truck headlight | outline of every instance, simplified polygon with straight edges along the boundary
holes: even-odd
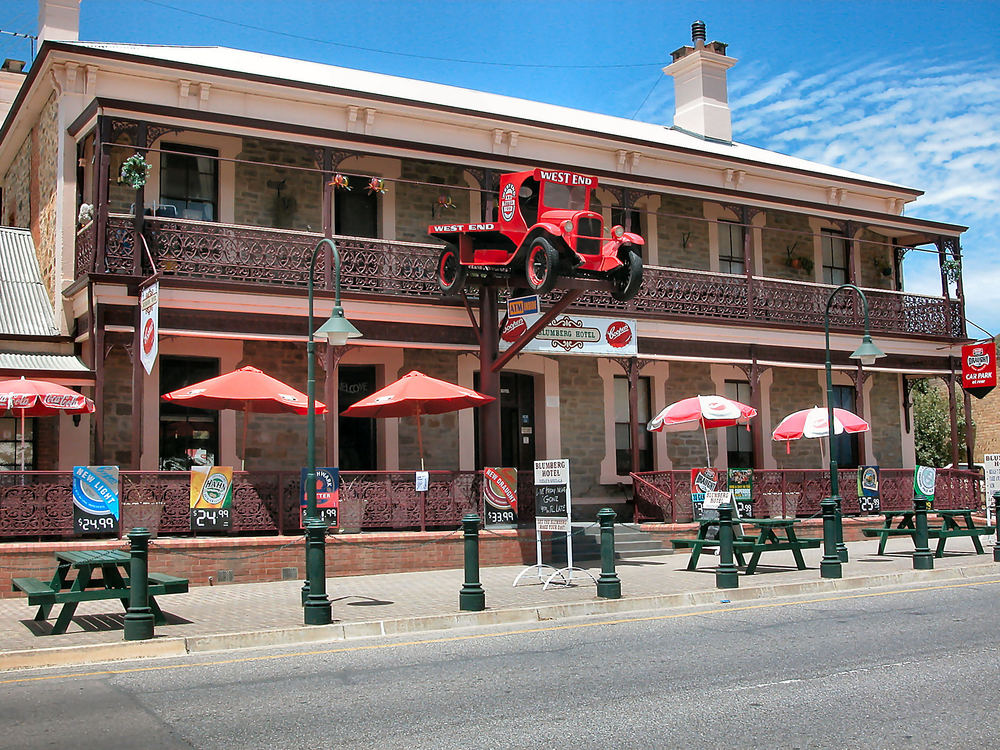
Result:
[[[611,231],[612,237],[615,239],[620,239],[624,236],[625,230],[623,226],[619,225],[615,225]]]
[[[562,225],[562,231],[566,234],[572,234],[574,227],[572,220],[566,220]]]

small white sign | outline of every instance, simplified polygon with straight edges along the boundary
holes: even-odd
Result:
[[[569,518],[536,517],[536,530],[548,532],[569,532],[570,528]]]
[[[993,497],[996,492],[1000,491],[1000,454],[984,454],[985,487],[987,518],[988,525],[992,525],[993,521],[993,511],[995,503]]]
[[[543,460],[534,462],[534,483],[537,485],[552,485],[569,484],[569,476],[568,459],[556,459],[554,460]]]
[[[730,492],[726,491],[719,492],[715,491],[710,492],[706,492],[704,501],[703,508],[708,509],[716,509],[725,503],[731,503],[731,499]]]
[[[424,492],[428,491],[429,481],[429,472],[425,471],[419,471],[415,473],[415,490],[418,492]]]

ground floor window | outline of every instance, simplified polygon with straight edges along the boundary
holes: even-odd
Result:
[[[751,431],[745,426],[731,426],[726,428],[726,443],[729,468],[753,468],[753,443]],[[725,381],[726,397],[732,400],[749,405],[751,400],[751,391],[749,382],[743,381],[730,381]]]
[[[0,417],[0,470],[20,470],[22,463],[22,449],[24,470],[36,470],[36,464],[35,418],[25,418],[24,423],[23,450],[21,435],[21,418],[14,416]]]
[[[211,466],[216,464],[219,456],[219,411],[199,409],[161,401],[159,422],[160,470],[188,471],[193,466]],[[219,360],[211,358],[178,357],[160,356],[160,393],[164,394],[195,383],[218,376],[220,372]]]
[[[631,432],[629,414],[629,394],[628,379],[623,376],[614,376],[615,439],[616,457],[616,473],[620,476],[628,475],[631,471]],[[638,471],[649,471],[653,470],[652,435],[645,426],[651,418],[650,409],[650,377],[638,377],[637,382],[637,421],[639,425],[638,448]]]
[[[834,436],[833,441],[832,458],[836,461],[839,468],[857,468],[859,459],[858,434],[842,434]],[[856,413],[856,392],[854,386],[833,385],[833,408],[839,408]]]
[[[372,418],[340,417],[338,419],[339,453],[339,468],[343,471],[371,471],[377,469],[378,457],[376,439],[376,420]],[[338,408],[341,412],[358,401],[368,396],[376,390],[376,370],[374,366],[339,366],[338,371],[339,377],[338,394]]]

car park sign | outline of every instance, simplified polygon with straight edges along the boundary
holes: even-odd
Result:
[[[961,355],[962,367],[962,386],[965,391],[978,398],[983,398],[997,385],[996,345],[994,341],[980,343],[975,343],[963,346]]]

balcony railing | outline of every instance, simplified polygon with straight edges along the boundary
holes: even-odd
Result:
[[[639,318],[695,320],[735,324],[822,329],[827,300],[834,287],[820,284],[653,266],[645,268],[643,285],[638,295],[627,303],[616,302],[603,292],[585,293],[576,300],[572,309],[609,313],[615,311]],[[211,280],[220,283],[261,284],[274,287],[305,287],[310,256],[322,234],[147,216],[143,233],[157,267],[166,276]],[[440,297],[436,281],[437,245],[350,237],[336,237],[342,260],[341,287],[345,293],[425,299]],[[884,334],[954,339],[963,337],[961,306],[956,300],[885,290],[866,289],[872,330]],[[133,218],[115,213],[108,218],[104,253],[95,250],[93,227],[82,228],[77,237],[77,276],[90,272],[131,275],[133,267]],[[864,323],[859,300],[853,295],[839,295],[831,308],[831,327],[856,331]],[[332,289],[332,273],[321,261],[315,282],[322,288]]]

